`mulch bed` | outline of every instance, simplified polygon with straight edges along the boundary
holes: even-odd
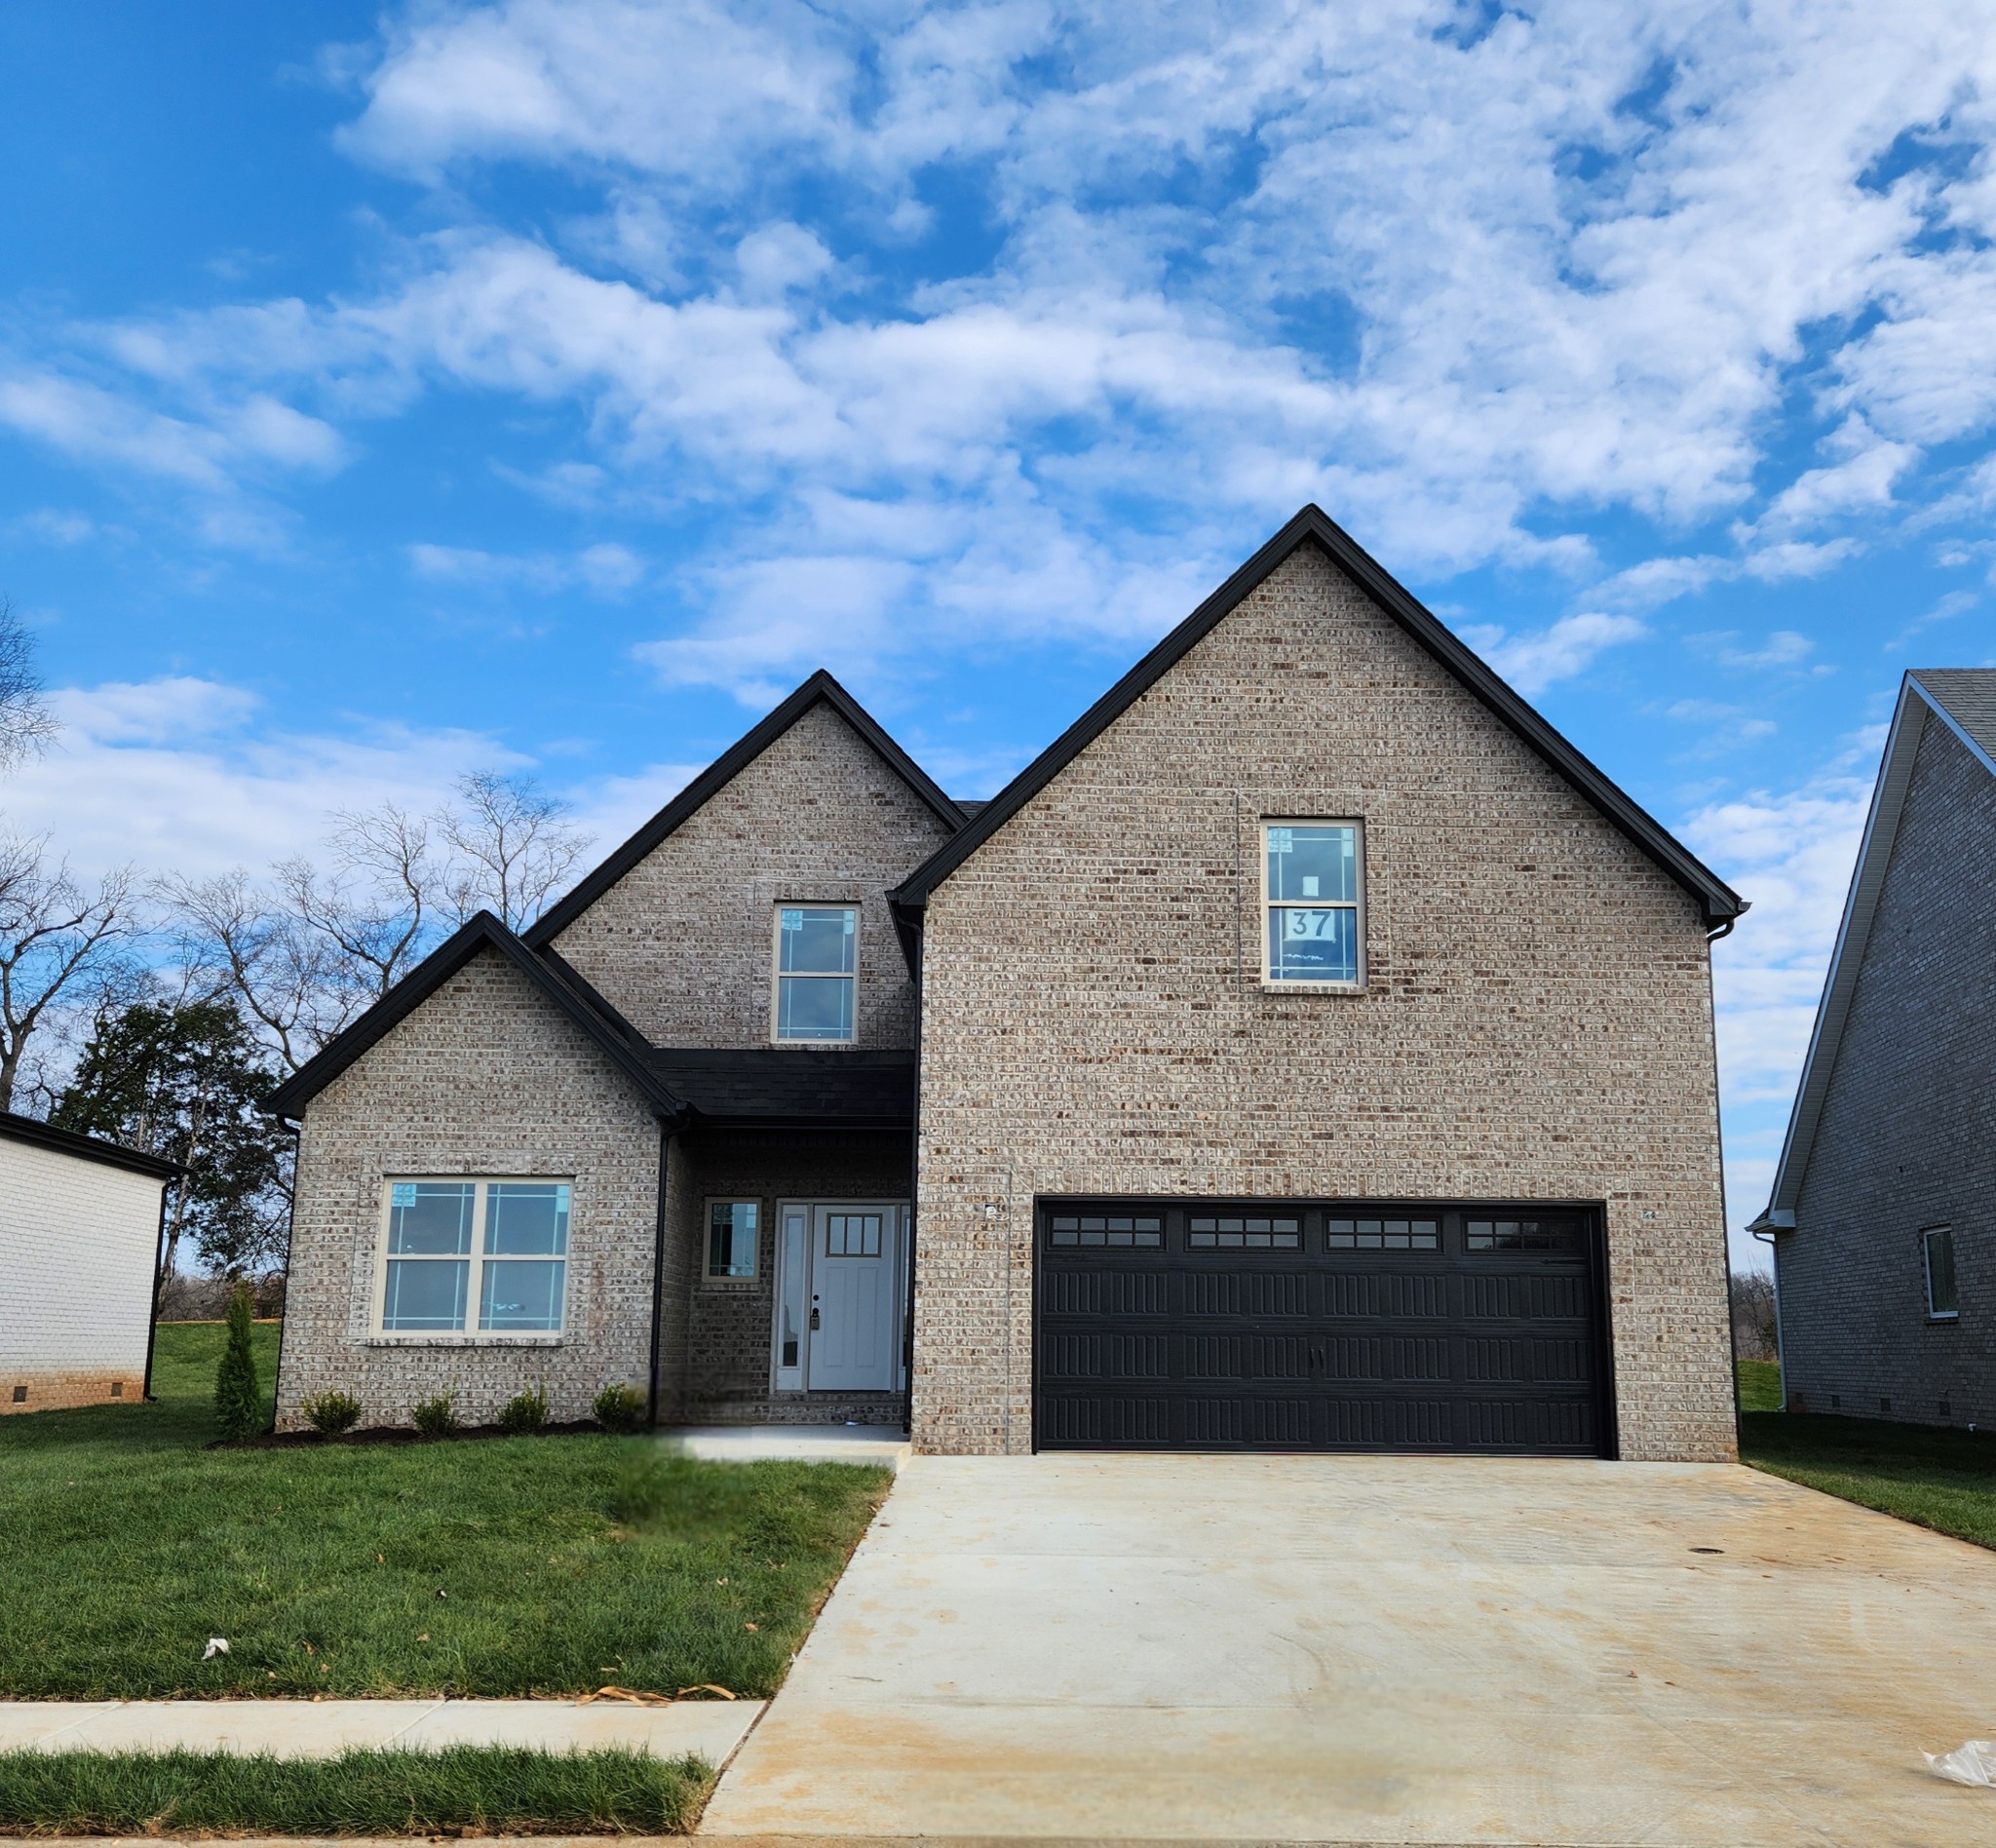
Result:
[[[530,1432],[514,1432],[495,1424],[466,1426],[448,1434],[429,1435],[408,1427],[367,1427],[329,1437],[314,1431],[266,1432],[250,1439],[236,1441],[216,1440],[203,1446],[208,1450],[442,1444],[525,1437],[635,1435],[635,1432],[615,1433],[591,1419],[571,1422],[550,1422]]]

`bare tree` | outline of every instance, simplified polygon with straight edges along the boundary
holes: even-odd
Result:
[[[366,991],[342,969],[329,943],[303,918],[255,885],[241,868],[204,880],[173,877],[159,882],[156,893],[176,919],[180,965],[187,993],[232,994],[263,1030],[287,1076],[297,1069],[366,1003]]]
[[[450,907],[460,923],[480,909],[491,909],[510,929],[523,929],[561,886],[592,841],[567,822],[568,805],[541,791],[531,779],[481,772],[463,777],[456,786],[458,803],[440,810],[435,824],[452,851],[446,886]]]
[[[488,907],[516,929],[531,920],[590,844],[565,822],[566,807],[523,781],[483,772],[459,782],[459,800],[426,819],[395,805],[334,814],[325,865],[300,857],[278,864],[266,887],[240,870],[214,879],[163,881],[158,893],[179,921],[182,964],[211,976],[211,992],[232,992],[259,1025],[287,1074],[296,1070],[359,1014],[384,995],[435,943],[441,930]]]
[[[1731,1276],[1731,1306],[1736,1355],[1741,1359],[1772,1361],[1779,1358],[1775,1282],[1768,1273],[1734,1271]]]
[[[24,1060],[35,1035],[60,1007],[114,977],[135,924],[132,915],[134,879],[129,869],[114,870],[92,888],[75,878],[63,861],[52,859],[46,837],[0,836],[0,1109],[11,1109]]]
[[[9,600],[0,597],[0,769],[11,768],[43,750],[57,733],[57,723],[43,697],[43,686],[35,668],[32,640]]]

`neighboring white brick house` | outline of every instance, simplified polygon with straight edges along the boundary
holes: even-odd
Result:
[[[153,1305],[163,1189],[175,1171],[170,1163],[12,1114],[0,1113],[0,1415],[143,1398],[148,1380]]]
[[[414,1397],[449,1385],[474,1418],[543,1383],[557,1418],[582,1417],[600,1383],[639,1386],[658,1419],[909,1421],[922,1449],[983,1452],[1056,1446],[1499,1451],[1712,1460],[1734,1452],[1708,946],[1746,907],[1314,507],[1300,514],[989,804],[953,803],[827,675],[815,675],[521,937],[480,917],[280,1091],[272,1106],[303,1122],[279,1424],[327,1387],[359,1392],[373,1421],[400,1422]]]

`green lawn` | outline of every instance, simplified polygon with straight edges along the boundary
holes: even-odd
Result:
[[[1984,1547],[1996,1548],[1996,1439],[1960,1430],[1864,1418],[1780,1412],[1779,1369],[1773,1363],[1739,1363],[1743,1410],[1741,1451],[1744,1463],[1810,1487]]]
[[[69,1835],[258,1832],[307,1835],[483,1834],[684,1831],[695,1822],[711,1780],[709,1770],[692,1759],[664,1760],[625,1750],[561,1755],[503,1748],[454,1748],[438,1752],[352,1751],[330,1760],[294,1760],[184,1751],[166,1753],[0,1752],[0,1831]]]
[[[589,1435],[394,1445],[207,1450],[219,1324],[162,1325],[153,1382],[161,1403],[0,1418],[0,1698],[231,1696],[563,1695],[611,1684],[669,1693],[709,1681],[748,1697],[770,1694],[892,1480],[884,1470],[803,1464],[711,1465],[667,1455],[653,1439]],[[262,1378],[272,1379],[277,1328],[258,1327]],[[227,1637],[229,1653],[202,1661],[209,1637]]]
[[[1742,1360],[1736,1363],[1742,1410],[1747,1412],[1779,1411],[1782,1405],[1781,1369],[1778,1363]]]

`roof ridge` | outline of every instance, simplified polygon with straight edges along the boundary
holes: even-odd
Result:
[[[1573,746],[1313,502],[1307,504],[890,895],[898,920],[909,930],[931,892],[1151,687],[1302,545],[1313,542],[1398,624],[1448,669],[1464,686],[1583,795],[1616,828],[1701,904],[1707,925],[1728,929],[1748,905]]]
[[[954,830],[964,827],[966,815],[826,670],[819,669],[612,851],[521,935],[529,948],[543,949],[781,737],[820,704],[829,704],[927,806]]]
[[[309,1100],[381,1040],[484,948],[495,949],[590,1037],[664,1118],[683,1118],[687,1106],[647,1068],[642,1056],[644,1043],[607,1001],[562,959],[537,952],[489,910],[480,910],[271,1094],[262,1106],[273,1115],[297,1117]]]

